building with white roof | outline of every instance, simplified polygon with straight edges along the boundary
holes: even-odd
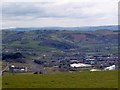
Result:
[[[88,67],[92,67],[92,65],[88,64],[78,63],[74,63],[69,65],[72,67],[81,68]]]

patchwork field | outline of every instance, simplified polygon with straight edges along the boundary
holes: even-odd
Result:
[[[3,88],[117,88],[118,86],[118,71],[100,71],[96,72],[82,72],[66,73],[62,73],[46,74],[25,74],[27,75],[23,74],[14,74],[3,76],[3,83],[2,81]]]

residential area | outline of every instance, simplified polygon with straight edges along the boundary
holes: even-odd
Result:
[[[117,70],[118,68],[118,57],[114,55],[110,54],[112,55],[87,55],[79,56],[79,59],[78,56],[70,56],[66,55],[65,57],[58,57],[60,56],[54,57],[49,57],[45,55],[44,55],[39,59],[35,59],[29,62],[28,64],[32,63],[30,64],[32,65],[25,65],[25,67],[23,63],[23,65],[8,63],[5,70],[4,71],[4,72],[19,73],[26,73],[30,72],[34,74],[44,74],[56,72],[78,72],[93,71],[110,70]],[[49,59],[47,58],[53,58],[49,61],[45,61],[45,59]]]

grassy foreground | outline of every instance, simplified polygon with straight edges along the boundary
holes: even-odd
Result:
[[[3,80],[2,82],[3,88],[118,88],[118,71],[100,71],[96,72],[82,72],[68,73],[64,73],[48,74],[42,74],[37,75],[33,74],[23,75],[11,75],[3,76]]]

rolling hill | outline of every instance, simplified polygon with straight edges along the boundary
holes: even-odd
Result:
[[[109,26],[105,25],[107,26],[90,26],[76,27],[59,27],[61,26],[57,27],[35,27],[21,28],[14,27],[10,28],[4,28],[1,30],[8,30],[21,31],[27,31],[40,30],[71,30],[75,31],[73,30],[84,31],[89,31],[102,30],[114,30],[114,31],[118,30],[118,27],[120,26],[116,25],[107,25]]]
[[[72,52],[71,50],[73,50],[76,52],[88,53],[95,54],[117,54],[118,48],[118,31],[106,30],[87,31],[76,31],[62,30],[64,31],[58,30],[42,30],[24,31],[15,31],[3,30],[2,33],[2,47],[3,53],[21,52],[21,53],[27,57],[38,57],[44,54],[50,55],[51,54],[54,52],[59,53],[66,53],[67,51]]]

